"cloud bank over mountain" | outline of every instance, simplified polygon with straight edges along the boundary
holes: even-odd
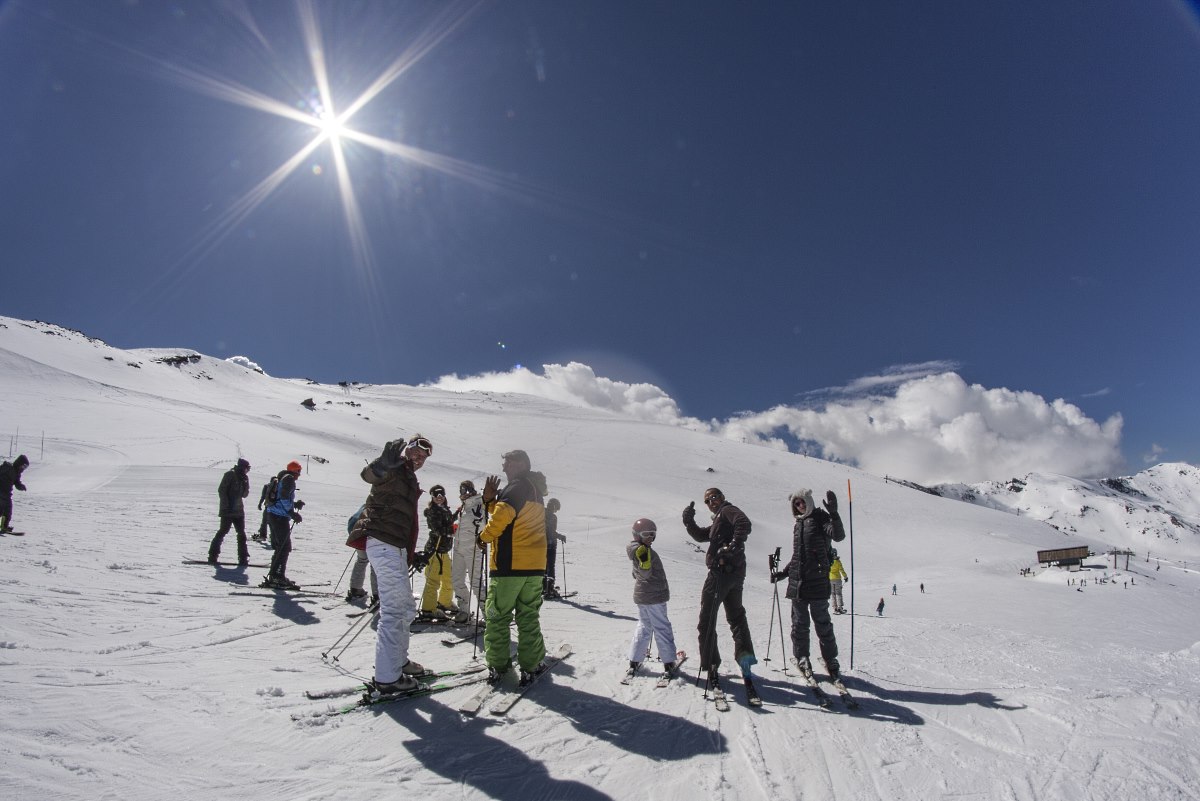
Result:
[[[1119,473],[1124,467],[1119,446],[1124,419],[1117,413],[1100,424],[1063,399],[1048,401],[1037,393],[967,384],[948,361],[896,366],[878,375],[859,378],[843,387],[811,392],[804,402],[707,422],[683,415],[677,402],[659,387],[646,383],[631,384],[598,376],[588,365],[575,363],[544,365],[541,376],[525,368],[465,377],[453,375],[440,378],[430,386],[457,391],[477,390],[532,395],[654,422],[671,424],[787,449],[789,440],[814,455],[853,464],[871,473],[897,476],[924,483],[969,482],[999,479],[1036,472],[1088,477]]]

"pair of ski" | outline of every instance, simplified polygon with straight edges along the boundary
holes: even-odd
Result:
[[[666,671],[657,679],[655,687],[660,689],[668,686],[674,679],[680,675],[679,670],[687,658],[687,653],[681,650],[676,653],[674,670],[669,672]],[[636,676],[638,668],[630,667],[626,672],[620,683],[626,685],[631,684],[634,677]],[[642,663],[638,663],[639,669]]]
[[[249,563],[243,564],[236,562],[220,561],[213,563],[206,560],[192,559],[184,559],[181,564],[190,565],[221,566],[222,567],[244,567],[266,569],[270,568],[270,564],[261,564]]]
[[[518,686],[513,684],[518,672],[510,669],[499,682],[483,687],[459,705],[458,711],[466,715],[475,716],[486,704],[490,714],[499,716],[507,713],[540,679],[551,671],[572,653],[571,645],[562,644],[554,654],[545,656],[541,667],[525,685]]]
[[[718,712],[726,712],[730,710],[729,698],[719,684],[708,686],[707,692],[713,703]],[[751,677],[743,677],[746,694],[746,701],[749,706],[757,708],[762,707],[763,704]]]
[[[812,692],[818,705],[822,708],[828,710],[832,708],[831,696],[820,686],[820,682],[810,668],[806,671],[801,665],[800,669],[801,677],[805,684]],[[853,710],[859,708],[859,703],[850,693],[840,678],[827,678],[828,683],[836,690],[843,704],[849,709]]]
[[[477,663],[456,671],[427,672],[417,677],[418,685],[413,689],[387,694],[375,694],[368,685],[361,684],[354,687],[319,691],[305,691],[305,697],[314,700],[328,699],[360,694],[360,698],[355,703],[319,712],[292,715],[293,720],[300,720],[310,717],[337,716],[372,707],[409,699],[423,697],[484,681],[487,677],[486,667]]]
[[[310,597],[336,597],[337,593],[326,591],[306,589],[315,586],[328,586],[331,582],[316,582],[292,589],[277,587],[273,587],[261,584],[256,588],[251,589],[230,591],[230,595],[265,597],[278,597],[281,592],[287,596]]]
[[[11,536],[25,536],[25,532],[16,531],[11,529],[8,529],[0,531],[0,535]]]

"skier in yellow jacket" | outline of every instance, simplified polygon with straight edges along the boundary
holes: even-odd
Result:
[[[831,547],[830,554],[832,561],[829,575],[831,586],[831,599],[834,613],[843,615],[846,611],[844,606],[842,589],[843,581],[849,578],[846,573],[835,549]]]
[[[490,546],[490,581],[485,603],[485,624],[484,643],[490,683],[497,683],[511,667],[509,628],[515,615],[518,642],[517,659],[520,669],[519,684],[527,684],[541,667],[546,652],[540,626],[540,611],[547,554],[544,497],[547,488],[544,474],[531,470],[529,457],[523,449],[504,453],[502,469],[509,482],[498,496],[499,476],[488,476],[482,496],[489,513],[488,523],[478,536],[480,547]]]

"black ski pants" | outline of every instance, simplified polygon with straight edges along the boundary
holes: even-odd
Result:
[[[809,622],[810,616],[817,635],[822,658],[826,661],[837,658],[838,650],[829,609],[829,599],[797,599],[792,600],[792,616],[791,639],[795,658],[799,659],[810,656],[809,635],[810,627]]]
[[[698,627],[699,639],[700,667],[702,671],[717,669],[721,662],[716,632],[718,610],[723,605],[734,643],[735,662],[754,651],[743,601],[744,572],[725,574],[710,570],[703,586]]]
[[[290,518],[269,514],[268,519],[271,541],[274,547],[269,573],[269,577],[279,579],[286,578],[286,568],[289,555],[292,549],[291,540]]]
[[[5,526],[12,528],[12,511],[13,509],[11,497],[0,497],[0,518],[2,518]]]
[[[244,515],[221,515],[220,520],[220,527],[210,544],[209,553],[210,560],[219,558],[220,552],[225,537],[232,527],[237,531],[238,562],[248,562],[249,558],[245,530]]]

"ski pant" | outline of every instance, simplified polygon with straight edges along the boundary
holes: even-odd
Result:
[[[378,580],[380,602],[375,654],[375,680],[380,683],[390,683],[399,680],[404,665],[409,661],[410,626],[415,614],[412,591],[409,577],[407,552],[373,537],[367,537],[366,552],[371,566]]]
[[[352,568],[349,583],[350,589],[363,589],[366,576],[370,563],[365,549],[356,550],[356,558]],[[377,576],[372,568],[370,569],[370,578],[371,592],[374,597],[379,595]]]
[[[831,580],[831,604],[834,610],[840,610],[844,608],[842,587],[844,583],[840,580]]]
[[[452,607],[454,598],[451,579],[452,571],[452,561],[449,553],[435,553],[431,557],[424,571],[425,575],[425,584],[421,600],[420,610],[432,612],[437,605],[448,609]]]
[[[218,558],[225,537],[232,527],[237,531],[238,562],[249,562],[245,528],[244,515],[221,515],[219,529],[210,544],[209,553],[210,560]]]
[[[292,549],[291,540],[290,518],[270,514],[268,522],[274,550],[269,571],[269,577],[280,579],[286,577],[286,570],[288,558]]]
[[[809,637],[809,620],[810,616],[818,638],[821,655],[824,660],[828,661],[837,657],[838,651],[829,609],[829,601],[825,599],[803,599],[797,598],[792,600],[792,616],[791,637],[794,657],[798,659],[810,656]]]
[[[258,531],[259,535],[265,538],[268,536],[269,524],[269,513],[265,508],[262,513],[262,517]]]
[[[545,575],[550,587],[554,586],[556,578],[555,566],[557,553],[557,538],[553,536],[547,536],[547,558]]]
[[[540,665],[545,655],[545,646],[540,627],[540,610],[542,603],[543,576],[539,574],[534,576],[492,577],[485,605],[485,624],[484,643],[487,666],[504,670],[511,664],[509,630],[515,613],[518,641],[517,660],[522,671],[531,672]]]
[[[451,583],[455,608],[462,610],[471,610],[472,589],[478,592],[483,589],[480,584],[480,578],[482,574],[482,559],[487,552],[477,547],[472,536],[455,536],[452,550],[453,556],[451,560]]]
[[[735,661],[740,662],[744,655],[753,655],[754,651],[742,598],[745,573],[725,574],[710,570],[703,586],[698,627],[701,670],[716,670],[721,663],[716,630],[718,609],[723,605],[734,643]]]
[[[652,636],[658,648],[660,658],[665,663],[675,661],[676,650],[672,626],[667,615],[667,603],[638,604],[639,623],[635,629],[630,645],[630,662],[638,662],[645,661]]]
[[[0,497],[0,524],[10,528],[12,527],[12,511],[13,509],[11,497]]]

